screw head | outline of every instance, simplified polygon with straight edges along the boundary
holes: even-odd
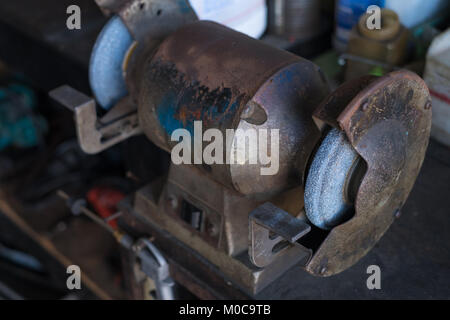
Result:
[[[167,200],[172,209],[176,209],[178,206],[178,201],[177,197],[176,197],[172,195],[170,195]]]
[[[209,235],[213,237],[217,236],[218,232],[218,230],[216,226],[212,224],[209,224],[207,228],[207,231]]]
[[[256,102],[250,101],[243,111],[241,115],[241,119],[251,124],[257,125],[261,125],[265,123],[267,120],[267,114],[264,108]]]
[[[369,104],[367,100],[363,102],[361,107],[363,111],[366,111],[368,109],[369,105]]]
[[[322,275],[326,273],[327,269],[327,267],[325,266],[323,266],[320,271],[320,275],[321,273]]]

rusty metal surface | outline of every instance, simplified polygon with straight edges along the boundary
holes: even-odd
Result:
[[[140,211],[150,219],[202,253],[206,249],[212,252],[213,248],[230,256],[235,256],[247,250],[248,242],[248,213],[256,207],[258,203],[244,197],[207,177],[207,175],[193,166],[185,165],[171,165],[169,174],[163,185],[154,183],[137,191],[135,203],[136,210]],[[189,223],[182,219],[183,202],[188,202],[203,212],[202,222],[198,230],[192,227]],[[149,190],[160,190],[157,192]]]
[[[230,165],[230,172],[234,188],[244,194],[270,193],[274,194],[290,187],[295,187],[306,178],[305,171],[308,160],[320,137],[320,132],[314,124],[312,117],[314,110],[326,96],[329,91],[325,78],[317,66],[305,60],[301,60],[296,63],[286,66],[271,76],[258,90],[247,105],[255,104],[265,111],[268,120],[263,123],[255,125],[246,119],[240,121],[237,128],[245,131],[249,129],[264,130],[269,131],[275,129],[279,129],[279,171],[274,175],[261,175],[262,164]],[[233,140],[239,139],[238,132]]]
[[[134,208],[124,207],[125,216],[131,215],[140,220],[143,226],[150,226],[157,229],[158,234],[162,232],[168,234],[183,246],[183,254],[169,255],[173,260],[177,261],[181,258],[189,260],[193,252],[202,257],[202,264],[213,265],[220,277],[229,279],[228,281],[248,294],[253,295],[258,293],[303,259],[304,255],[299,255],[297,251],[287,250],[284,259],[279,259],[262,269],[255,266],[250,262],[247,250],[248,242],[248,216],[240,213],[244,212],[249,213],[256,205],[237,193],[222,186],[209,179],[209,183],[205,186],[201,183],[206,181],[201,171],[191,168],[192,173],[198,172],[194,180],[189,182],[190,190],[180,190],[174,194],[182,200],[184,196],[196,206],[205,208],[208,202],[214,200],[207,198],[197,198],[198,194],[205,193],[212,187],[222,189],[217,191],[222,192],[223,206],[221,212],[223,221],[219,243],[213,243],[202,236],[197,230],[187,227],[186,223],[179,218],[173,217],[173,213],[168,210],[166,206],[168,196],[165,185],[157,181],[143,188],[137,192],[134,201]],[[159,247],[164,251],[173,252],[170,243],[166,243]],[[198,267],[189,262],[191,272]],[[179,174],[184,172],[175,166],[175,173]],[[185,175],[175,179],[191,179]],[[204,279],[203,275],[195,275],[201,279]],[[170,186],[171,182],[169,180],[166,184]],[[236,199],[231,195],[236,193]]]
[[[357,152],[366,162],[368,168],[357,193],[354,217],[347,222],[333,229],[308,264],[306,270],[316,275],[327,276],[341,272],[355,263],[370,250],[386,231],[405,202],[410,192],[421,167],[428,143],[431,123],[431,102],[428,90],[422,79],[409,71],[397,71],[375,80],[355,97],[351,101],[337,119],[340,126],[346,133],[350,142]]]
[[[378,78],[375,76],[368,75],[360,78],[347,81],[338,87],[332,94],[328,95],[314,112],[313,118],[319,128],[323,129],[325,123],[326,124],[339,129],[339,125],[337,119],[354,97],[372,82]]]
[[[236,126],[235,121],[243,107],[256,92],[259,87],[275,72],[284,66],[298,61],[301,59],[286,52],[273,48],[247,36],[212,22],[200,21],[189,25],[177,31],[163,42],[147,66],[140,101],[141,122],[147,135],[164,149],[169,150],[168,138],[174,129],[181,128],[192,129],[193,120],[202,120],[206,128],[215,126],[220,129],[232,128]],[[163,112],[171,112],[174,123],[159,120],[164,116]],[[171,103],[162,104],[173,95]]]
[[[153,55],[158,45],[167,37],[184,25],[197,21],[197,17],[187,0],[130,0],[122,7],[118,13],[134,38],[137,42],[137,46],[133,51],[129,58],[128,67],[126,71],[126,79],[129,91],[133,99],[138,99],[140,83],[145,71],[143,67],[148,59]]]
[[[328,92],[328,86],[317,67],[305,60],[212,22],[201,21],[186,26],[174,33],[162,43],[145,69],[140,92],[139,105],[140,124],[148,137],[159,146],[168,151],[176,143],[170,141],[171,132],[179,128],[184,128],[193,133],[193,121],[202,120],[203,130],[218,128],[226,137],[226,130],[249,125],[257,128],[280,129],[281,142],[280,153],[280,169],[277,175],[269,177],[260,176],[259,166],[247,165],[231,169],[229,165],[210,165],[210,171],[217,180],[244,194],[262,193],[286,188],[295,178],[294,161],[298,160],[300,173],[304,169],[309,154],[320,134],[311,119],[311,113],[319,102]],[[267,121],[260,125],[249,123],[246,119],[241,121],[240,115],[249,103],[254,103],[264,110],[267,116]],[[258,175],[258,182],[251,181]],[[255,123],[261,123],[263,117]]]

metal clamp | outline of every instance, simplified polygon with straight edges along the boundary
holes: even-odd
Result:
[[[140,258],[141,268],[144,273],[155,282],[157,297],[160,300],[175,300],[175,283],[170,276],[169,266],[166,260],[158,249],[147,239],[141,237],[132,248],[137,257]]]

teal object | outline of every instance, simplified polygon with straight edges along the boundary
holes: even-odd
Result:
[[[34,109],[36,105],[36,97],[32,89],[24,85],[13,83],[6,87],[0,88],[0,151],[12,146],[23,148],[27,148],[39,145],[43,140],[44,135],[47,131],[47,124],[44,118],[34,113]]]

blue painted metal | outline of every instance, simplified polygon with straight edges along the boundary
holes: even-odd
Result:
[[[328,230],[345,221],[348,217],[349,210],[352,205],[348,199],[347,190],[347,184],[350,178],[353,169],[359,158],[359,156],[348,141],[344,132],[334,128],[333,127],[324,139],[315,155],[308,174],[305,189],[305,209],[308,219],[316,226],[322,229]]]
[[[133,43],[133,38],[119,16],[113,16],[102,30],[97,39],[91,55],[89,70],[89,77],[91,88],[98,104],[103,108],[107,110],[113,106],[122,98],[128,94],[128,92],[122,70],[122,65],[127,51]]]
[[[156,81],[162,90],[151,90],[154,92],[162,92],[155,109],[158,122],[169,138],[174,130],[184,128],[194,135],[194,121],[202,121],[202,125],[206,128],[219,128],[232,121],[233,117],[235,117],[243,98],[242,94],[234,97],[231,88],[216,88],[212,89],[195,81],[189,82],[185,80],[189,77],[178,70],[170,63],[164,64],[157,62],[151,65],[149,73],[149,79]]]

